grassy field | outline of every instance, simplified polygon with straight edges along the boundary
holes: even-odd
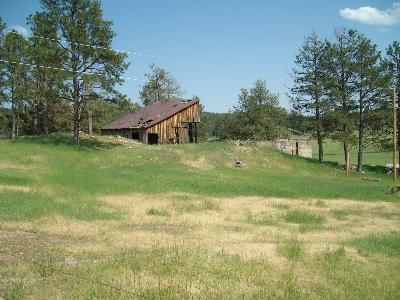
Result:
[[[363,157],[363,165],[371,165],[384,166],[392,163],[393,152],[389,151],[385,152],[381,150],[377,150],[372,147],[369,147],[364,150]],[[330,140],[326,140],[324,144],[324,160],[326,161],[337,162],[341,164],[345,164],[344,160],[343,145],[336,141]],[[358,156],[356,147],[353,147],[350,151],[350,163],[353,165],[357,165],[357,158]],[[317,143],[314,139],[312,142],[313,154],[313,158],[318,158],[318,147]]]
[[[228,299],[303,298],[400,299],[400,210],[399,195],[386,195],[385,191],[392,179],[379,168],[369,168],[366,174],[353,173],[346,177],[341,167],[334,163],[317,164],[314,160],[291,157],[262,146],[252,147],[219,142],[184,145],[149,146],[121,139],[105,137],[85,139],[80,147],[69,145],[70,136],[60,136],[24,138],[16,142],[0,139],[0,295],[6,299],[44,299],[48,298],[79,299],[165,299],[188,298]],[[380,182],[363,181],[362,176],[380,177]],[[244,168],[234,167],[234,157],[246,163]]]

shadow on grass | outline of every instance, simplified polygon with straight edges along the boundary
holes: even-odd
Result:
[[[45,136],[25,136],[20,138],[15,142],[22,143],[27,143],[42,145],[58,145],[74,147],[78,149],[87,150],[91,150],[110,149],[115,147],[119,145],[119,144],[111,142],[105,142],[98,139],[94,137],[82,136],[80,138],[80,144],[76,145],[72,144],[72,136],[69,134],[52,134]]]
[[[311,163],[318,164],[331,167],[334,168],[343,168],[344,170],[344,165],[334,161],[324,161],[321,163],[319,163],[318,159],[314,158],[302,158],[306,161]],[[370,165],[364,164],[363,167],[363,171],[377,173],[385,175],[388,174],[385,166],[375,165]]]

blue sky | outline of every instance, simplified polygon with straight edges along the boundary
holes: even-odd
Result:
[[[184,89],[186,97],[199,96],[207,111],[222,112],[228,111],[235,104],[241,88],[249,88],[256,79],[265,79],[270,90],[279,94],[281,105],[289,109],[286,93],[291,81],[288,72],[293,64],[294,57],[305,36],[314,30],[322,37],[331,38],[335,27],[344,26],[357,29],[370,38],[383,50],[394,40],[400,40],[400,5],[392,1],[349,1],[337,0],[333,1],[313,0],[292,1],[286,0],[277,1],[247,0],[205,0],[201,1],[179,0],[103,0],[104,16],[114,22],[113,30],[118,34],[113,45],[115,49],[151,54],[158,58],[130,55],[128,60],[132,63],[124,76],[143,79],[150,63],[154,63],[170,71]],[[8,26],[26,26],[26,16],[41,8],[38,0],[0,0],[0,16],[7,22]],[[130,96],[132,100],[139,102],[138,92],[142,83],[128,79],[119,89]]]

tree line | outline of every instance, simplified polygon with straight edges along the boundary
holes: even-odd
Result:
[[[266,88],[265,81],[258,80],[250,90],[242,89],[238,97],[238,105],[234,107],[231,112],[222,114],[206,114],[206,119],[210,122],[208,134],[225,139],[249,138],[258,140],[285,137],[292,134],[310,135],[316,139],[318,146],[318,160],[322,163],[324,156],[324,141],[329,138],[339,141],[343,145],[344,160],[347,161],[350,147],[357,147],[357,170],[362,171],[363,150],[368,146],[373,146],[387,150],[392,126],[391,107],[393,99],[393,87],[400,91],[400,43],[395,41],[387,47],[385,52],[381,53],[373,42],[364,35],[353,29],[342,28],[335,30],[333,40],[322,39],[314,32],[305,38],[297,53],[290,73],[293,83],[288,92],[292,111],[288,112],[278,106],[278,96],[273,94]]]
[[[2,113],[2,132],[8,134],[14,139],[21,134],[45,134],[56,131],[66,131],[71,128],[73,133],[73,143],[78,144],[83,120],[87,119],[90,133],[92,130],[93,118],[117,115],[122,110],[134,108],[128,98],[116,91],[115,86],[123,81],[122,75],[129,65],[125,62],[126,54],[112,50],[111,45],[115,34],[111,28],[112,22],[104,19],[100,2],[96,0],[40,0],[42,11],[32,14],[26,19],[32,33],[27,38],[15,31],[5,32],[6,25],[0,18],[0,105]]]
[[[333,40],[322,39],[314,32],[305,39],[298,52],[291,73],[294,83],[290,90],[291,103],[295,111],[310,116],[312,131],[318,142],[319,161],[323,162],[323,143],[326,138],[332,138],[342,143],[345,161],[347,161],[350,147],[355,145],[358,149],[357,170],[362,171],[363,148],[370,144],[384,144],[391,126],[390,109],[393,97],[393,88],[400,89],[400,45],[397,40],[388,46],[384,55],[378,50],[376,45],[364,35],[352,29],[342,28],[335,30]]]

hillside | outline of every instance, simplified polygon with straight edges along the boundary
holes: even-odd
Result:
[[[71,146],[69,135],[55,135],[47,138],[39,137],[23,138],[17,141],[0,140],[0,294],[8,298],[38,298],[59,297],[70,299],[84,295],[88,299],[111,298],[174,298],[178,297],[237,298],[247,297],[310,298],[398,298],[400,289],[400,237],[399,232],[400,208],[398,195],[386,195],[385,190],[391,184],[391,177],[378,168],[370,168],[366,175],[354,173],[346,177],[341,167],[333,163],[319,164],[314,160],[292,157],[264,147],[221,142],[180,145],[151,146],[112,137],[84,138],[80,147]],[[380,177],[380,182],[363,181],[362,176]],[[241,168],[235,167],[234,157],[246,164]]]

